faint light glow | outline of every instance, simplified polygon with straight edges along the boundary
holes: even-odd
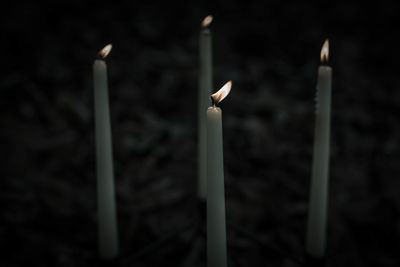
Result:
[[[112,44],[107,44],[109,45],[106,45],[103,49],[99,51],[99,56],[103,59],[107,57],[107,56],[110,52],[112,48]]]
[[[211,23],[213,19],[213,16],[211,15],[209,15],[205,17],[202,22],[202,26],[203,28],[208,27]]]
[[[211,96],[213,100],[214,105],[219,103],[230,93],[232,85],[232,81],[228,81],[220,90],[213,94]]]
[[[327,63],[329,58],[329,41],[330,40],[326,39],[321,49],[321,55],[320,53],[321,63]]]

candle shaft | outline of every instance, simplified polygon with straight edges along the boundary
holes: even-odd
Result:
[[[224,174],[223,163],[223,152],[222,129],[222,112],[220,108],[216,107],[209,107],[207,111],[207,267],[227,267],[227,261],[226,235],[225,212]]]
[[[330,126],[331,96],[331,91],[332,69],[328,66],[320,66],[318,72],[317,92],[316,101],[316,114],[315,131],[312,170],[309,210],[307,230],[306,251],[312,256],[316,258],[321,258],[325,255],[326,231],[327,218],[328,186],[329,154]]]
[[[199,55],[200,57],[199,80],[198,101],[198,195],[199,199],[204,200],[206,199],[207,189],[207,144],[206,115],[207,107],[209,107],[211,103],[210,96],[212,89],[212,54],[211,33],[209,29],[202,29],[200,33]]]
[[[93,67],[94,77],[94,95],[95,117],[96,153],[97,183],[98,229],[99,254],[101,258],[108,259],[114,258],[118,253],[118,239],[117,226],[116,209],[114,188],[113,165],[111,134],[108,93],[107,74],[107,68],[106,63],[102,60],[96,60]]]

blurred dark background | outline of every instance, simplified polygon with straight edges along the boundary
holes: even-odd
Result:
[[[196,196],[198,53],[198,35],[201,21],[208,13],[213,15],[214,86],[216,90],[228,80],[234,80],[231,94],[221,104],[224,114],[224,149],[229,266],[302,266],[293,259],[303,260],[313,141],[315,84],[321,46],[325,38],[330,38],[333,74],[331,156],[327,266],[400,266],[400,210],[399,119],[400,93],[398,39],[399,10],[396,1],[269,1],[250,1],[234,2],[226,0],[188,2],[154,1],[101,1],[3,2],[0,13],[1,28],[0,121],[1,166],[0,193],[0,266],[102,266],[97,259],[92,64],[97,52],[108,42],[114,45],[108,58],[110,97],[121,257],[106,266],[205,266],[205,234],[189,223],[198,215]],[[146,254],[143,249],[158,240],[165,240],[152,249]]]

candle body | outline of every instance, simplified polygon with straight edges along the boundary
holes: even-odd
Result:
[[[226,236],[225,211],[224,175],[223,162],[223,152],[222,129],[222,112],[220,108],[216,107],[209,107],[207,111],[207,267],[227,267],[227,261]]]
[[[93,67],[94,79],[94,95],[95,117],[96,153],[97,181],[98,230],[99,254],[100,258],[109,259],[114,258],[118,253],[118,235],[117,228],[116,209],[114,188],[113,165],[111,134],[108,93],[107,74],[107,68],[106,63],[102,60],[95,60]]]
[[[209,107],[211,103],[210,97],[212,89],[212,56],[211,33],[209,29],[202,29],[200,33],[199,54],[200,60],[199,77],[198,100],[198,195],[199,199],[204,200],[206,199],[207,189],[207,144],[206,115],[207,107]]]
[[[306,251],[312,256],[316,258],[320,258],[324,257],[325,253],[327,215],[328,193],[329,148],[330,132],[331,91],[332,69],[328,66],[320,66],[318,72],[317,92],[316,101],[316,114],[315,131],[312,170],[310,197],[309,208],[306,244]]]

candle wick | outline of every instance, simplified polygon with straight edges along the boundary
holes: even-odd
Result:
[[[96,58],[102,60],[104,60],[104,58],[101,53],[100,51],[99,54],[98,52]]]
[[[212,104],[215,109],[216,107],[216,102],[214,98],[214,97],[211,96]]]
[[[321,65],[326,66],[328,66],[328,59],[326,58],[324,58],[321,63]]]

